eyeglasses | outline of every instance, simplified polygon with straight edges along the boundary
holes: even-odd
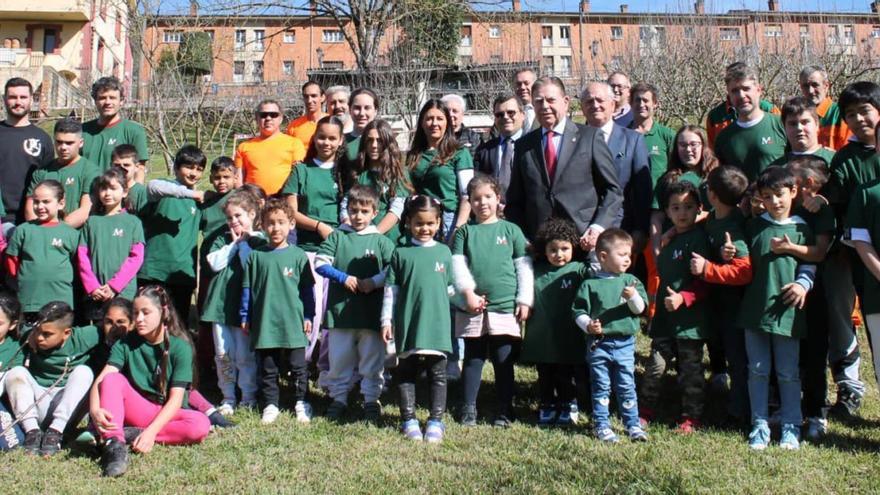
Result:
[[[277,112],[258,112],[258,118],[263,119],[269,118],[270,119],[274,119],[279,117],[281,113]]]
[[[694,148],[694,149],[703,147],[702,142],[698,141],[693,141],[695,142],[679,143],[678,142],[678,147],[683,149]]]
[[[513,118],[518,112],[517,110],[509,110],[505,111],[499,111],[494,113],[495,118],[504,118],[505,116]]]

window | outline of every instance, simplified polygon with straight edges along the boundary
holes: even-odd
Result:
[[[659,48],[665,45],[666,37],[665,27],[659,26],[640,26],[639,31],[639,38],[640,48]]]
[[[614,40],[622,40],[624,35],[622,26],[611,26],[611,39]]]
[[[233,61],[233,82],[242,82],[244,78],[245,65],[245,61]]]
[[[285,31],[283,34],[283,43],[288,44],[296,43],[295,42],[296,40],[295,31],[290,30],[292,31]]]
[[[827,40],[829,44],[846,45],[853,45],[855,42],[854,34],[852,25],[829,25],[829,32]]]
[[[854,29],[852,25],[843,25],[843,37],[847,44],[851,45],[855,43]]]
[[[460,31],[460,45],[467,47],[471,46],[472,42],[472,27],[468,25],[464,25],[466,26],[461,26]]]
[[[246,30],[236,30],[234,40],[234,50],[243,50],[246,43]]]
[[[720,28],[720,39],[724,41],[735,40],[740,40],[740,28]]]
[[[164,34],[164,39],[163,37],[165,43],[181,43],[183,34],[181,31],[165,31]]]
[[[290,60],[285,60],[282,64],[282,71],[283,75],[289,76],[293,75],[294,69],[294,62]]]
[[[265,30],[254,30],[254,46],[253,51],[265,51]]]
[[[572,61],[572,56],[560,56],[560,64],[558,70],[554,71],[558,76],[565,77],[571,77]]]
[[[620,56],[612,56],[610,64],[609,63],[609,68],[612,70],[618,70],[622,68],[623,64],[623,58]]]
[[[552,26],[542,26],[542,46],[553,46],[553,41]]]
[[[692,40],[696,38],[695,30],[695,26],[688,26],[684,27],[683,35],[684,39]]]
[[[546,56],[542,57],[542,66],[543,70],[547,71],[552,73],[552,72],[554,65],[554,57],[550,56]]]
[[[344,37],[341,30],[323,30],[322,35],[322,41],[326,43],[340,43],[344,41]]]
[[[496,38],[496,39],[501,37],[501,30],[500,26],[496,25],[491,25],[489,28],[488,34],[489,38]]]
[[[799,24],[799,37],[802,38],[809,38],[810,36],[810,32],[809,25],[805,24],[801,24],[800,26]]]
[[[326,60],[322,62],[321,68],[326,69],[332,69],[339,70],[344,69],[344,65],[342,61],[326,61]]]
[[[252,77],[253,81],[258,82],[263,82],[263,76],[264,70],[263,72],[264,65],[263,61],[253,61]]]
[[[780,24],[766,24],[765,27],[765,36],[769,38],[780,38],[783,36],[782,25]]]
[[[873,25],[872,28],[870,36],[872,38],[880,38],[880,25]]]
[[[571,46],[571,30],[570,26],[559,26],[560,42],[560,46]]]
[[[472,63],[472,57],[470,56],[460,56],[460,66],[463,67],[467,67],[471,65]]]

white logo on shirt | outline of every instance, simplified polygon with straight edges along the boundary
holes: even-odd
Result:
[[[445,273],[446,269],[445,264],[441,262],[435,262],[435,272],[440,273]]]
[[[364,252],[365,257],[372,257],[372,258],[376,257],[375,251],[371,249],[365,249],[365,254]]]
[[[654,155],[658,155],[660,154],[659,147],[658,145],[653,145],[652,147],[651,154]]]
[[[41,153],[42,149],[42,144],[40,140],[36,138],[28,138],[23,141],[23,150],[29,155],[34,157],[38,157]]]
[[[116,144],[117,140],[116,138],[110,138],[107,143],[107,144],[111,146]]]
[[[292,268],[290,267],[284,267],[282,272],[284,277],[289,278],[293,277],[294,272]]]
[[[67,177],[65,181],[65,186],[67,186],[74,185],[76,181],[75,178],[71,177]]]
[[[496,245],[507,245],[508,243],[506,236],[497,236],[496,239]]]
[[[191,215],[195,215],[197,210],[197,208],[195,207],[191,207]]]
[[[61,239],[59,238],[53,238],[51,242],[51,245],[54,247],[63,247],[63,243]]]
[[[112,236],[115,237],[123,237],[124,233],[124,230],[119,228],[115,229],[114,230]]]
[[[672,256],[673,260],[682,260],[683,258],[683,250],[679,249],[675,249],[677,250],[673,250]]]
[[[770,145],[774,144],[773,138],[768,136],[769,137],[762,137],[761,140],[763,145]]]
[[[572,287],[572,281],[569,279],[563,279],[561,282],[561,288],[564,289],[568,289]]]

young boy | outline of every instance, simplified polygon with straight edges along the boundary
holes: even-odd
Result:
[[[791,149],[783,156],[772,163],[772,165],[784,165],[794,158],[800,156],[809,155],[818,157],[825,161],[826,165],[830,165],[835,153],[832,149],[822,146],[819,142],[819,134],[820,124],[816,108],[808,99],[801,97],[788,99],[782,107],[782,120],[786,137]]]
[[[339,419],[347,407],[348,391],[356,372],[361,375],[361,391],[364,397],[364,413],[367,420],[373,422],[378,421],[381,408],[378,400],[382,390],[385,353],[385,346],[380,331],[380,312],[382,301],[382,291],[377,289],[383,287],[386,269],[394,249],[394,243],[378,231],[372,223],[378,212],[379,196],[375,190],[367,186],[355,185],[348,193],[347,208],[351,229],[346,228],[334,231],[320,246],[316,259],[316,271],[330,281],[325,322],[329,332],[329,371],[325,382],[333,401],[326,412],[329,419]]]
[[[204,192],[193,190],[201,177],[207,161],[202,151],[195,146],[186,145],[178,151],[174,161],[175,179],[155,179],[148,183],[149,202],[141,213],[144,226],[146,245],[145,259],[138,276],[138,286],[158,284],[166,288],[180,317],[185,325],[188,320],[192,296],[195,286],[196,254],[200,213],[195,200],[203,200]],[[182,185],[192,193],[190,198],[162,196],[162,189],[179,189]]]
[[[24,214],[27,221],[35,220],[36,215],[33,211],[33,192],[37,184],[43,180],[54,179],[63,184],[65,195],[64,222],[74,228],[80,228],[88,218],[92,205],[90,193],[92,184],[99,174],[97,167],[79,154],[83,140],[81,123],[72,119],[62,119],[54,126],[54,136],[56,159],[46,167],[34,170],[28,186]]]
[[[709,284],[708,311],[718,323],[713,333],[720,338],[725,354],[730,381],[730,391],[727,405],[728,423],[735,426],[748,424],[749,411],[747,380],[747,365],[743,330],[735,324],[744,287],[751,281],[752,274],[748,249],[744,235],[745,218],[738,206],[748,186],[748,179],[737,167],[721,166],[712,170],[708,176],[708,200],[712,208],[704,224],[709,246],[709,256],[705,257],[695,253],[691,255],[690,267],[691,273]]]
[[[24,365],[13,368],[6,374],[5,387],[13,411],[20,422],[25,433],[24,448],[27,453],[34,455],[51,456],[60,451],[62,435],[69,421],[89,391],[95,375],[88,365],[89,356],[100,344],[102,337],[98,328],[93,326],[72,328],[74,314],[70,306],[61,302],[52,302],[39,309],[39,324],[24,337],[27,343],[24,351]]]
[[[704,341],[708,336],[704,305],[705,285],[691,273],[690,262],[694,253],[706,258],[709,251],[705,233],[694,224],[701,209],[698,189],[688,181],[675,181],[667,187],[661,203],[675,231],[675,235],[666,246],[662,248],[657,259],[657,264],[660,281],[657,297],[664,297],[662,305],[658,302],[655,315],[650,328],[652,343],[651,353],[644,377],[642,395],[647,406],[640,411],[645,420],[651,420],[661,392],[661,380],[671,358],[677,359],[681,397],[681,415],[677,429],[683,433],[691,433],[699,427],[703,409],[705,380],[702,366]]]
[[[279,371],[283,353],[287,353],[294,390],[296,420],[307,424],[311,419],[311,406],[307,403],[308,381],[305,353],[315,311],[314,280],[307,256],[300,248],[288,244],[288,233],[294,226],[294,212],[284,200],[270,199],[262,214],[262,226],[268,237],[268,245],[251,251],[244,274],[240,309],[242,328],[249,333],[252,346],[255,350],[260,378],[260,399],[262,403],[262,424],[274,423],[279,414]]]
[[[800,429],[802,420],[799,357],[800,340],[806,332],[803,308],[807,292],[811,289],[815,273],[815,265],[800,263],[795,256],[783,253],[776,249],[781,240],[803,246],[814,244],[813,234],[805,221],[799,217],[791,215],[793,201],[797,193],[797,180],[790,171],[782,167],[770,167],[760,175],[757,182],[757,191],[767,212],[749,221],[746,228],[754,280],[746,289],[737,322],[745,331],[745,340],[749,366],[748,385],[752,420],[749,447],[759,451],[769,446],[770,434],[768,416],[769,375],[772,363],[777,379],[780,398],[780,417],[782,425],[781,447],[787,449],[799,449]]]
[[[134,146],[129,144],[122,144],[115,147],[111,155],[111,166],[122,168],[125,172],[128,189],[127,197],[129,205],[129,213],[137,215],[146,205],[148,201],[147,189],[143,183],[137,182],[136,177],[139,169],[138,152]]]
[[[596,248],[597,256],[601,269],[594,278],[586,280],[582,283],[572,306],[573,316],[578,327],[587,334],[588,360],[590,372],[594,432],[597,438],[605,442],[617,443],[618,438],[611,428],[608,405],[610,401],[613,383],[621,417],[629,437],[632,441],[647,441],[647,435],[640,425],[634,372],[636,335],[640,329],[640,316],[646,308],[647,296],[644,287],[636,277],[625,272],[631,264],[632,237],[621,229],[607,229],[598,237]]]

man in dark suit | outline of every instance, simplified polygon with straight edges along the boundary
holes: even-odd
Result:
[[[618,184],[616,171],[610,151],[596,130],[575,124],[567,117],[570,99],[566,94],[564,84],[558,78],[548,77],[537,80],[532,90],[537,118],[541,124],[541,128],[528,133],[517,142],[505,213],[508,219],[521,227],[527,238],[532,239],[540,225],[548,219],[555,217],[572,220],[581,234],[581,246],[586,252],[593,249],[598,236],[604,229],[612,227],[622,202],[622,191]]]
[[[606,82],[590,82],[581,96],[581,106],[589,127],[599,131],[611,151],[617,173],[618,183],[623,191],[623,208],[619,211],[614,223],[630,233],[634,240],[634,254],[642,250],[649,235],[652,197],[653,193],[647,149],[642,134],[616,124],[612,117],[615,106],[611,87]]]
[[[478,147],[474,156],[474,168],[477,172],[495,177],[499,183],[503,198],[509,185],[516,142],[523,134],[523,128],[524,115],[521,102],[514,94],[504,94],[495,98],[493,103],[494,127],[499,131],[497,136],[483,143]]]

